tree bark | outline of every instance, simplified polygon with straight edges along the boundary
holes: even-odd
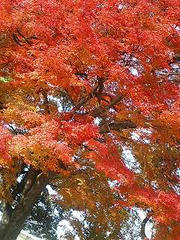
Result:
[[[47,176],[41,173],[36,172],[36,170],[33,170],[33,177],[35,172],[36,177],[35,175],[32,182],[32,174],[28,177],[22,196],[19,202],[13,210],[12,215],[11,215],[7,224],[4,228],[0,233],[0,240],[16,240],[19,234],[23,227],[25,221],[28,216],[30,215],[32,207],[39,197],[41,193],[50,180],[50,176]]]

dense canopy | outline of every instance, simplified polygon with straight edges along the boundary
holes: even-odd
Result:
[[[91,188],[86,186],[87,182],[91,185],[92,179],[88,169],[94,166],[97,172],[105,175],[97,178],[103,182],[104,177],[116,182],[111,189],[116,196],[112,206],[116,211],[137,206],[150,211],[149,218],[153,218],[158,227],[154,239],[180,240],[180,232],[180,106],[179,71],[180,37],[180,0],[111,0],[62,0],[1,0],[0,9],[0,160],[1,185],[0,198],[11,206],[11,212],[15,211],[24,198],[28,204],[29,195],[35,195],[41,192],[30,192],[34,188],[26,189],[28,185],[27,179],[33,179],[33,185],[38,183],[38,179],[42,176],[58,186],[61,178],[66,179],[66,184],[58,189],[59,195],[64,196],[64,202],[59,200],[60,204],[74,204],[80,208],[88,206],[94,210],[96,198],[91,196]],[[23,189],[16,195],[19,175],[21,176]],[[103,199],[104,190],[97,194],[98,199]],[[79,181],[76,188],[68,181]],[[11,213],[10,219],[16,216]],[[109,193],[109,199],[113,196]],[[4,236],[3,240],[9,239]]]

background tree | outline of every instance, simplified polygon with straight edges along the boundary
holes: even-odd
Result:
[[[144,228],[149,218],[153,218],[157,225],[156,239],[179,239],[180,206],[179,201],[179,176],[180,108],[178,64],[173,64],[176,58],[178,61],[180,41],[179,22],[180,4],[178,0],[161,0],[157,1],[147,0],[117,1],[95,0],[85,1],[53,0],[49,1],[37,0],[28,1],[24,0],[3,0],[0,6],[0,105],[1,109],[0,144],[1,188],[0,198],[4,201],[4,212],[1,225],[0,238],[4,240],[16,239],[35,202],[47,184],[55,184],[61,198],[60,203],[77,204],[84,206],[84,202],[96,211],[98,199],[93,197],[90,189],[92,177],[87,174],[87,165],[94,165],[96,171],[104,173],[107,179],[118,182],[117,186],[112,187],[115,193],[112,209],[123,209],[135,206],[150,210],[151,214],[144,222]],[[100,192],[96,196],[106,197],[100,188]],[[129,163],[124,156],[128,154],[131,155]],[[61,186],[62,178],[66,185]],[[107,197],[111,198],[110,192]]]
[[[41,195],[41,196],[38,200],[33,207],[30,215],[25,222],[23,229],[30,232],[31,234],[40,238],[42,238],[56,240],[58,239],[57,232],[57,227],[59,223],[63,217],[63,213],[64,211],[60,206],[56,204],[52,201],[50,201],[48,191],[46,188],[45,190]]]

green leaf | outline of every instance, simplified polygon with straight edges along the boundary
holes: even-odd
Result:
[[[10,77],[0,77],[0,82],[2,82],[6,83],[12,80]]]

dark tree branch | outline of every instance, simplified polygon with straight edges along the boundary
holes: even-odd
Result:
[[[85,98],[83,98],[75,105],[74,110],[75,111],[76,111],[82,107],[84,105],[92,98],[95,96],[95,93],[98,88],[98,83],[97,83],[92,90],[90,94],[89,92],[89,96],[88,94]]]
[[[20,200],[18,204],[14,208],[8,223],[4,227],[6,228],[0,229],[0,239],[3,240],[15,240],[19,234],[23,226],[25,220],[30,213],[32,208],[32,207],[37,200],[40,195],[40,194],[44,189],[47,184],[52,180],[55,174],[51,172],[46,175],[32,168],[30,174],[28,174],[28,179],[27,179],[25,187],[23,191],[23,195]]]
[[[24,36],[18,28],[17,31],[17,32],[12,34],[13,39],[19,46],[23,46],[24,43],[27,43],[28,45],[32,45],[32,41],[30,40],[35,39],[37,39],[37,37],[33,35],[34,36],[26,37]]]
[[[88,77],[87,73],[80,72],[76,72],[75,75],[80,77],[83,78],[87,78]]]
[[[6,223],[7,225],[12,214],[13,210],[10,204],[6,202],[5,201],[2,205],[3,210],[2,211],[3,215],[2,213],[2,218],[0,224],[0,230],[1,230],[5,227]]]
[[[134,128],[138,127],[137,126],[136,124],[129,120],[124,120],[126,121],[120,121],[116,122],[118,121],[115,122],[115,121],[108,124],[109,123],[106,123],[102,125],[101,124],[100,131],[101,134],[110,132],[112,130],[119,131],[123,129]]]
[[[101,100],[101,99],[104,87],[104,83],[105,79],[103,78],[97,77],[97,81],[98,81],[93,88],[91,92],[87,96],[83,98],[75,105],[74,110],[75,111],[76,111],[86,104],[88,101],[94,97],[98,97],[97,98],[100,104]],[[76,73],[76,75],[81,76],[85,76],[87,79],[87,74],[85,73]]]
[[[152,211],[150,211],[142,222],[141,225],[141,235],[142,239],[146,239],[147,237],[145,232],[145,228],[147,223],[152,216]]]
[[[17,36],[17,35],[13,33],[12,35],[13,39],[19,46],[23,46],[22,42],[20,40]]]
[[[14,135],[18,135],[19,134],[23,135],[29,132],[27,131],[29,130],[25,129],[19,128],[15,126],[15,127],[10,124],[8,126],[9,131]]]
[[[180,54],[175,54],[174,58],[174,62],[179,62],[180,60]]]
[[[30,45],[32,45],[32,41],[31,43],[30,39],[34,39],[34,37],[33,36],[29,38],[24,36],[20,31],[21,30],[17,29],[17,33],[25,40],[23,41]],[[35,37],[35,39],[36,39],[36,38]]]
[[[103,90],[104,89],[104,85],[105,79],[103,78],[97,77],[98,83],[98,88],[95,94],[97,98],[99,103],[101,102]]]
[[[91,111],[92,112],[88,113],[94,117],[97,117],[102,113],[113,107],[121,101],[124,97],[123,95],[118,95],[120,96],[115,97],[108,105],[104,107],[100,106],[97,108]]]
[[[43,89],[41,89],[41,93],[43,97],[43,101],[44,109],[46,113],[50,114],[49,102],[48,99],[46,91]]]
[[[121,101],[124,97],[123,95],[118,95],[120,96],[115,97],[106,108],[107,109],[111,108],[112,107]]]

